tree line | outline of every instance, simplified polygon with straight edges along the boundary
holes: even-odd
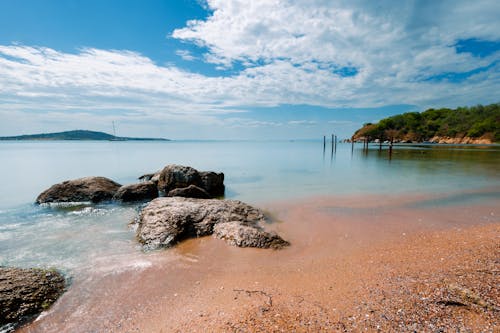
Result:
[[[500,103],[486,105],[480,105],[469,107],[459,107],[455,109],[444,108],[436,109],[431,108],[423,112],[410,112],[385,118],[374,124],[370,123],[366,124],[353,135],[353,139],[357,139],[363,137],[367,137],[371,140],[375,139],[420,142],[428,141],[435,136],[443,137],[460,138],[466,137],[477,138],[481,137],[489,139],[494,142],[500,142]]]

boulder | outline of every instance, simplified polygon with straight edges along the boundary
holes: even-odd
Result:
[[[215,225],[213,235],[217,238],[225,240],[229,244],[241,247],[247,247],[268,248],[279,249],[289,245],[289,242],[284,240],[274,232],[266,232],[259,226],[250,226],[244,225],[238,222],[229,222],[225,223],[220,223]]]
[[[189,185],[188,187],[174,189],[168,192],[167,196],[170,197],[186,197],[203,199],[207,199],[211,198],[210,194],[208,192],[201,188],[197,186],[193,185]]]
[[[161,172],[159,177],[158,188],[161,192],[167,193],[174,189],[187,187],[190,185],[194,185],[202,188],[202,183],[201,178],[197,170],[193,168],[188,166],[172,165],[167,165]]]
[[[143,201],[147,200],[151,200],[158,197],[158,193],[157,186],[154,182],[150,181],[140,183],[127,185],[122,186],[118,189],[113,198],[115,200],[126,202]]]
[[[217,173],[209,171],[207,172],[200,172],[192,167],[176,165],[168,165],[159,173],[158,180],[158,190],[164,194],[169,195],[169,192],[178,188],[185,188],[191,185],[204,189],[211,197],[224,196],[224,173]],[[153,180],[157,174],[152,174],[151,179]],[[148,177],[151,175],[146,175],[144,176]]]
[[[223,196],[225,191],[224,180],[224,173],[217,173],[210,171],[206,172],[199,172],[202,181],[203,187],[209,194],[213,197]]]
[[[214,226],[219,224],[232,223],[224,227],[218,227],[216,237],[223,239],[234,245],[241,246],[270,247],[279,248],[280,239],[282,246],[289,245],[277,235],[265,232],[259,224],[265,222],[265,216],[260,210],[236,200],[198,199],[176,197],[165,197],[152,200],[142,211],[137,222],[137,237],[140,243],[148,250],[171,246],[185,238],[209,235],[214,232]]]
[[[64,292],[65,286],[65,279],[58,271],[38,269],[27,269],[0,267],[0,326],[10,324],[13,326],[20,324],[45,310]]]
[[[66,181],[52,186],[43,192],[37,197],[36,201],[38,204],[56,202],[81,202],[90,201],[94,203],[111,200],[114,195],[121,185],[105,177],[86,177],[78,179]]]

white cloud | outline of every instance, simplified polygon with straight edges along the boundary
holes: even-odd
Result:
[[[346,120],[332,120],[328,121],[329,124],[342,125],[349,125],[356,124],[355,122]]]
[[[454,45],[458,40],[470,38],[500,41],[500,4],[496,1],[390,1],[270,0],[238,1],[209,0],[206,4],[214,14],[205,20],[189,21],[185,27],[174,31],[171,37],[205,47],[208,51],[200,56],[178,49],[175,53],[185,60],[210,62],[221,69],[244,65],[241,71],[229,76],[211,77],[193,73],[171,65],[158,65],[138,52],[84,48],[75,53],[67,53],[48,48],[17,45],[0,45],[0,107],[3,112],[48,110],[73,119],[87,115],[105,114],[106,110],[125,110],[124,118],[157,121],[184,120],[190,122],[218,123],[219,114],[239,112],[244,108],[276,106],[282,104],[316,105],[329,108],[344,107],[371,107],[395,104],[411,104],[421,108],[433,106],[452,106],[497,102],[500,89],[500,51],[481,58],[465,53],[457,54]],[[427,80],[443,73],[463,73],[487,66],[458,84],[445,79]],[[223,124],[230,126],[272,126],[277,125],[238,117],[232,122],[226,119]],[[351,76],[344,75],[346,69],[356,69]]]
[[[234,117],[230,117],[232,118],[227,118],[219,122],[219,126],[220,125],[226,126],[232,128],[249,128],[270,127],[275,127],[284,125],[280,122],[258,120],[246,118]]]
[[[293,121],[288,121],[288,124],[291,125],[300,125],[309,126],[313,126],[318,124],[317,121],[307,120],[291,120]]]
[[[193,61],[197,59],[190,51],[186,50],[177,50],[176,53],[179,56],[184,60],[189,61]]]
[[[424,81],[429,78],[447,72],[461,73],[485,66],[500,60],[499,52],[480,60],[467,53],[457,54],[454,45],[458,39],[474,38],[500,41],[500,25],[498,19],[500,4],[495,1],[414,1],[410,2],[378,1],[299,1],[232,1],[210,0],[206,3],[214,12],[207,20],[190,21],[185,28],[175,30],[171,36],[209,48],[205,60],[228,67],[233,63],[254,64],[245,74],[254,75],[265,82],[283,80],[292,86],[284,91],[292,103],[299,99],[309,103],[312,98],[322,105],[331,106],[369,106],[396,103],[409,103],[426,106],[437,100],[448,100],[447,104],[454,103],[476,103],[487,99],[487,94],[478,94],[474,86],[470,87],[470,92],[458,100],[452,91],[457,85]],[[331,73],[344,67],[355,67],[359,73],[353,78],[345,78]],[[490,92],[498,89],[498,79],[495,75],[495,79],[488,82]],[[499,74],[497,65],[489,69],[489,74]],[[465,89],[478,82],[464,82]],[[277,84],[276,90],[282,88],[284,84]],[[297,89],[303,96],[296,96]]]

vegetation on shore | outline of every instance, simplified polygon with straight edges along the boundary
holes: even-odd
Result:
[[[151,140],[168,141],[167,139],[159,138],[141,138],[123,137],[119,137],[109,134],[102,132],[91,131],[85,130],[72,130],[74,131],[69,131],[53,133],[48,133],[25,135],[4,137],[0,137],[0,140],[13,140],[11,141],[20,140],[87,140],[120,141],[142,141],[146,140],[151,141]]]
[[[460,107],[456,109],[440,108],[442,109],[429,109],[423,112],[410,112],[389,117],[381,120],[377,124],[367,123],[353,135],[353,140],[358,140],[362,138],[397,141],[410,142],[422,142],[426,141],[437,142],[442,138],[449,138],[461,140],[460,143],[466,143],[465,138],[474,140],[480,139],[491,142],[500,142],[500,103],[483,106],[481,105],[470,107]]]

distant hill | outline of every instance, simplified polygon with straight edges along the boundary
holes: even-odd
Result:
[[[406,113],[386,118],[381,120],[375,124],[370,123],[366,124],[353,135],[353,139],[356,140],[367,138],[371,141],[378,139],[383,141],[394,139],[395,141],[410,142],[461,143],[489,143],[500,142],[500,103],[485,106],[481,105],[470,107],[460,107],[456,109],[449,109],[445,108],[437,109],[429,109],[423,112],[414,112]]]
[[[87,140],[110,141],[169,141],[171,140],[160,138],[141,138],[123,137],[119,137],[109,134],[102,132],[91,131],[85,130],[72,130],[74,131],[69,131],[53,133],[34,134],[28,135],[12,136],[4,137],[0,137],[0,140],[45,140]]]

